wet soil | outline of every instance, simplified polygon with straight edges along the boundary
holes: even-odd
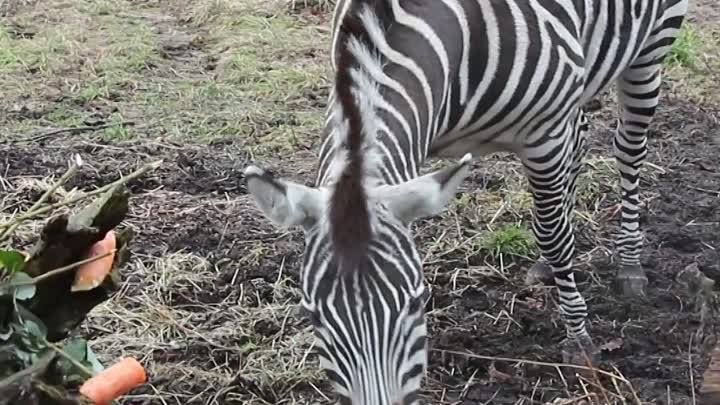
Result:
[[[578,263],[580,288],[589,305],[589,330],[595,341],[602,349],[600,363],[606,371],[615,368],[632,383],[640,399],[659,404],[692,404],[691,373],[696,390],[708,361],[708,354],[714,347],[719,324],[714,314],[703,318],[695,306],[696,294],[681,287],[675,279],[679,271],[695,264],[706,276],[715,280],[715,293],[720,279],[720,170],[708,164],[720,150],[719,110],[706,111],[666,97],[658,114],[649,145],[651,162],[662,165],[666,172],[656,182],[642,181],[642,190],[658,194],[643,209],[641,226],[646,238],[642,262],[650,281],[645,297],[624,298],[611,289],[616,267],[606,255],[594,255],[590,263]],[[562,358],[558,344],[564,337],[554,305],[545,305],[552,299],[544,293],[522,288],[510,288],[505,282],[486,283],[481,287],[451,298],[443,297],[442,285],[435,287],[435,306],[449,308],[431,324],[432,347],[451,351],[468,350],[475,354],[560,362]],[[495,362],[494,367],[506,374],[498,381],[490,367],[492,362],[435,352],[431,357],[430,373],[441,384],[456,388],[455,392],[446,395],[466,404],[484,403],[513,404],[523,397],[530,403],[544,403],[558,397],[568,397],[556,371],[546,368],[528,365],[515,368],[511,362]],[[611,152],[611,131],[597,127],[610,122],[614,109],[606,99],[607,105],[594,119],[593,149]],[[499,314],[512,313],[512,319],[488,319],[483,313]],[[618,226],[615,221],[603,224],[608,238]],[[525,274],[523,269],[513,276],[513,284],[519,287]],[[619,200],[616,196],[602,204],[608,206]],[[588,248],[579,243],[578,254],[582,255]],[[457,372],[450,377],[446,372],[450,366]],[[472,375],[478,382],[466,385]],[[718,302],[711,300],[710,305],[715,311]]]

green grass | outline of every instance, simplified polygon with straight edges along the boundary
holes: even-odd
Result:
[[[216,49],[221,58],[219,69],[218,81],[232,85],[252,98],[262,100],[286,101],[302,97],[304,91],[324,88],[329,65],[324,59],[319,61],[310,55],[323,54],[317,34],[305,27],[298,25],[297,20],[287,15],[281,15],[269,17],[250,15],[238,15],[231,18],[223,17],[217,24],[223,28],[222,34],[218,36]]]
[[[534,253],[535,249],[534,237],[530,231],[522,225],[514,224],[505,224],[490,232],[483,238],[481,245],[491,256],[496,257],[529,257]]]
[[[29,80],[40,77],[45,78],[70,79],[67,75],[79,74],[84,80],[99,77],[124,76],[141,71],[157,60],[150,28],[115,16],[94,13],[95,8],[84,9],[85,2],[78,2],[78,9],[69,8],[58,11],[58,18],[49,24],[33,24],[34,15],[23,16],[19,19],[22,25],[32,27],[34,34],[31,38],[15,38],[4,29],[0,34],[0,75],[13,75],[22,80]],[[112,11],[120,13],[122,9],[118,7]]]
[[[671,92],[681,94],[687,99],[698,103],[720,105],[720,36],[720,26],[702,26],[686,21],[681,29],[680,33],[673,45],[670,53],[665,60],[665,85],[669,87]]]
[[[698,63],[699,55],[703,47],[702,40],[695,27],[686,22],[681,29],[678,37],[674,43],[666,60],[666,63],[671,66],[677,66],[692,69],[696,69]]]
[[[257,158],[314,147],[320,138],[329,69],[325,46],[329,39],[326,32],[288,12],[288,8],[271,2],[214,0],[207,2],[186,2],[179,0],[139,7],[128,1],[111,1],[72,0],[72,6],[62,6],[59,0],[48,0],[15,16],[15,21],[35,34],[30,38],[17,38],[7,31],[0,31],[0,89],[3,93],[0,108],[10,109],[19,104],[42,106],[44,126],[81,126],[85,120],[112,122],[111,116],[120,116],[146,129],[136,131],[126,127],[113,127],[96,134],[106,138],[128,139],[143,136],[164,136],[202,141],[231,137],[247,143]],[[0,117],[8,133],[23,136],[28,132],[28,123],[23,119]],[[163,55],[166,41],[179,41],[185,47],[168,56]],[[187,27],[175,27],[179,20],[188,22]],[[49,14],[57,17],[40,24]],[[167,17],[176,16],[177,22]]]

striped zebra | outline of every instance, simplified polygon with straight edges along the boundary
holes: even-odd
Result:
[[[622,189],[621,230],[616,243],[620,261],[616,281],[622,293],[642,294],[648,281],[639,260],[643,240],[639,226],[639,174],[647,153],[647,130],[657,107],[661,82],[661,64],[677,36],[689,4],[683,0],[337,0],[333,20],[331,60],[335,75],[329,103],[315,186],[310,187],[275,177],[253,164],[245,172],[248,189],[260,210],[278,227],[302,227],[306,241],[301,276],[302,303],[314,326],[318,356],[343,405],[409,405],[419,403],[419,393],[427,362],[425,307],[427,295],[419,253],[409,229],[412,221],[442,213],[469,172],[470,157],[498,151],[513,152],[523,164],[534,201],[533,230],[542,258],[528,272],[540,279],[553,278],[559,295],[559,311],[568,335],[562,344],[565,361],[581,362],[583,353],[596,354],[596,347],[586,329],[587,307],[573,277],[574,235],[571,216],[578,173],[585,153],[588,124],[582,106],[615,82],[620,108],[614,148]],[[461,157],[458,164],[420,176],[419,171],[428,157]]]

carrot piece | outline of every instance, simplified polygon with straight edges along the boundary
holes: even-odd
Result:
[[[102,283],[106,277],[112,270],[115,253],[113,253],[100,259],[79,266],[75,273],[75,279],[70,291],[86,291],[94,289]],[[111,252],[116,248],[116,240],[114,230],[109,230],[103,239],[93,244],[84,258],[86,259]]]
[[[146,382],[147,376],[145,369],[135,358],[123,358],[110,367],[85,381],[79,389],[80,393],[96,405],[108,405],[114,400]]]

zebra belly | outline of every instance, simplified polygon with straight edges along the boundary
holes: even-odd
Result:
[[[450,136],[446,136],[440,137],[434,141],[430,148],[429,153],[430,157],[451,158],[460,158],[467,153],[471,153],[475,157],[501,152],[518,153],[522,144],[516,141],[510,134],[498,137],[488,137],[481,133],[475,133],[454,139]]]

